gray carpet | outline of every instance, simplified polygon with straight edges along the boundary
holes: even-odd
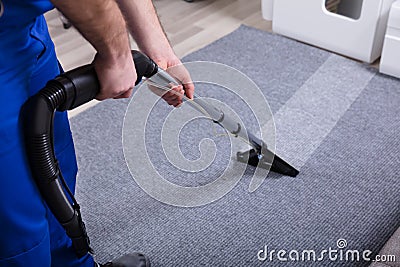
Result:
[[[301,170],[297,179],[271,173],[254,193],[248,192],[251,168],[228,195],[210,205],[194,208],[179,208],[160,203],[141,190],[132,178],[124,161],[121,136],[123,119],[129,100],[107,100],[71,119],[79,167],[77,195],[83,207],[83,214],[97,259],[104,262],[125,252],[140,250],[149,255],[154,266],[368,266],[366,261],[352,262],[338,259],[333,261],[326,257],[320,262],[280,261],[275,255],[273,261],[259,261],[256,254],[267,245],[269,250],[299,250],[314,250],[318,253],[325,249],[337,249],[337,239],[346,239],[348,250],[371,250],[373,258],[400,225],[400,144],[398,140],[400,125],[400,80],[381,75],[367,66],[328,52],[279,36],[242,26],[233,33],[186,57],[185,61],[214,61],[230,65],[248,75],[261,89],[268,101],[275,118],[278,153]],[[215,160],[208,170],[195,174],[175,170],[161,152],[159,144],[160,122],[171,109],[161,101],[154,109],[146,127],[148,146],[154,166],[171,182],[187,186],[201,185],[210,182],[222,171],[227,160],[224,154],[230,147],[226,138],[214,138],[218,151]],[[184,155],[193,159],[199,156],[196,146],[202,138],[209,137],[209,122],[201,121],[189,125],[182,132],[181,148]],[[234,108],[241,107],[226,91],[199,85],[198,94],[226,101]],[[244,107],[241,118],[250,125],[254,119]]]

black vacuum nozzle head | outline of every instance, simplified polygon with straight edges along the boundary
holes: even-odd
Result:
[[[238,161],[248,164],[255,167],[259,167],[267,169],[269,168],[271,171],[288,176],[295,177],[299,174],[299,171],[279,157],[279,156],[275,155],[271,165],[264,157],[260,157],[258,153],[253,149],[245,152],[238,152],[237,155]]]

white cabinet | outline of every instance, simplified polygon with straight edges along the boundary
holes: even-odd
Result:
[[[371,63],[381,55],[385,31],[390,7],[394,0],[341,0],[337,14],[331,12],[326,9],[325,0],[262,0],[262,10],[264,18],[268,19],[272,19],[273,31],[280,34],[350,57],[366,62]]]
[[[385,36],[383,48],[380,65],[380,72],[400,78],[400,1],[396,1],[392,6],[390,12],[386,34]]]

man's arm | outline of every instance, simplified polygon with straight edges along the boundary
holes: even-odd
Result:
[[[118,3],[125,17],[131,34],[137,43],[141,51],[142,51],[155,61],[158,65],[164,69],[181,64],[181,62],[172,49],[166,36],[161,26],[157,15],[151,0],[117,0]],[[182,67],[178,68],[172,72],[184,83],[185,94],[190,98],[193,98],[194,86],[186,69]],[[163,97],[169,103],[175,105],[181,103],[182,97],[177,97],[173,94],[168,94]],[[180,92],[183,88],[174,88],[176,92]],[[178,101],[171,101],[175,99]]]
[[[108,98],[130,97],[131,93],[136,80],[136,72],[132,58],[128,35],[126,28],[126,24],[119,8],[114,0],[91,0],[79,1],[57,0],[51,0],[54,5],[61,11],[89,42],[93,45],[97,52],[94,62],[95,69],[100,82],[101,89],[97,99],[102,100]]]

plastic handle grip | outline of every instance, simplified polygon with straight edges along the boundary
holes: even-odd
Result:
[[[65,88],[66,94],[66,101],[57,110],[69,110],[77,107],[94,99],[100,90],[100,86],[98,78],[93,65],[89,64],[72,70],[62,74],[55,79],[59,83]],[[148,78],[152,76],[157,72],[158,68],[157,64],[144,54],[136,50],[132,50],[132,54],[137,76],[136,85],[142,80],[142,76]]]

